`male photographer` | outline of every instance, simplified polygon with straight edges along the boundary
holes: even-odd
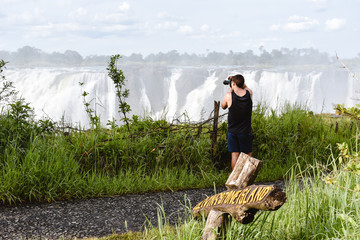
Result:
[[[252,105],[252,90],[248,88],[245,84],[245,78],[239,74],[234,76],[229,76],[227,81],[225,79],[224,84],[229,85],[230,91],[226,93],[223,101],[221,107],[224,109],[228,108],[228,131],[227,135],[228,145],[228,151],[231,152],[231,165],[232,169],[234,168],[241,151],[251,156],[252,152],[252,142],[253,138],[251,125]]]

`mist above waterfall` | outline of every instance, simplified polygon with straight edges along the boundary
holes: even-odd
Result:
[[[268,51],[263,48],[259,48],[260,53],[256,54],[251,50],[247,50],[243,52],[236,52],[230,51],[226,53],[212,51],[205,54],[196,54],[180,53],[175,50],[164,53],[160,52],[156,54],[151,54],[144,56],[141,54],[134,53],[128,56],[122,56],[120,62],[124,64],[128,63],[151,64],[163,64],[177,66],[220,66],[253,66],[257,65],[286,66],[297,65],[295,66],[310,65],[326,65],[331,64],[337,61],[335,56],[325,52],[321,52],[313,48],[295,48],[291,49],[287,48],[275,49]],[[99,55],[92,55],[84,57],[77,52],[72,50],[68,50],[63,53],[56,52],[48,53],[34,47],[29,46],[25,46],[14,52],[4,51],[0,50],[0,58],[8,62],[8,66],[25,67],[70,67],[93,66],[106,66],[109,60],[109,56]],[[359,65],[360,52],[357,57],[352,59],[347,59],[349,63]]]

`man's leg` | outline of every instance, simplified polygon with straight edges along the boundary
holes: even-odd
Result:
[[[232,152],[231,155],[231,166],[233,170],[235,166],[235,165],[240,154],[239,152]]]

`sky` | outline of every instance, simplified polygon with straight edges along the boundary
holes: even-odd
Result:
[[[257,55],[260,48],[267,50],[286,48],[314,48],[332,55],[337,54],[343,58],[357,57],[360,52],[360,0],[354,0],[101,0],[0,0],[0,50],[13,51],[25,46],[35,47],[49,53],[70,50],[76,51],[83,56],[120,54],[127,56],[134,53],[146,56],[152,53],[167,52],[175,50],[181,53],[207,54],[209,52],[244,52],[252,49]]]

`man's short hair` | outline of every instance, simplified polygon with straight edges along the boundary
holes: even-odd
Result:
[[[237,75],[232,76],[232,78],[231,78],[239,88],[243,88],[245,80],[243,76],[241,74],[237,74]]]

